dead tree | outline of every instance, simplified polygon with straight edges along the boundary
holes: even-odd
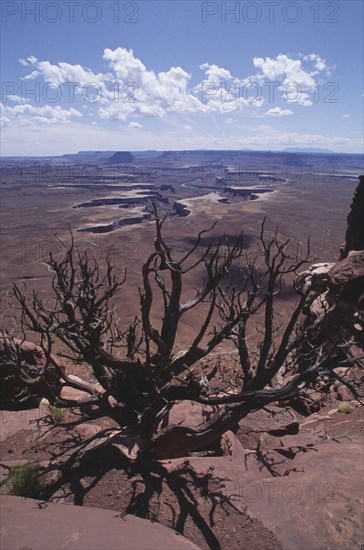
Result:
[[[310,288],[304,290],[285,324],[277,334],[275,312],[277,296],[284,287],[286,275],[295,275],[309,257],[309,246],[303,257],[298,249],[292,250],[288,241],[281,242],[276,231],[268,240],[263,222],[256,254],[246,253],[242,233],[232,243],[223,239],[213,244],[202,246],[205,235],[209,230],[200,232],[190,250],[179,259],[168,245],[163,234],[164,221],[156,215],[156,233],[153,251],[142,266],[142,285],[140,289],[140,313],[125,331],[120,330],[115,322],[115,308],[112,304],[116,293],[121,291],[126,279],[126,271],[119,282],[108,257],[104,270],[89,251],[81,252],[75,245],[72,234],[70,244],[64,244],[65,255],[60,261],[51,255],[48,264],[54,274],[52,285],[54,301],[44,301],[38,293],[29,294],[16,283],[13,290],[17,306],[20,310],[23,335],[30,331],[39,335],[39,344],[46,358],[39,376],[30,376],[27,362],[21,354],[21,345],[5,334],[0,350],[3,364],[27,383],[29,391],[42,392],[55,405],[62,407],[90,404],[98,405],[102,414],[113,416],[123,426],[133,426],[145,439],[150,450],[158,457],[182,456],[211,444],[248,414],[272,402],[288,401],[298,396],[306,388],[324,378],[327,382],[334,379],[334,369],[342,365],[345,358],[339,345],[333,346],[326,352],[323,345],[317,345],[315,338],[322,319],[299,331],[299,323]],[[219,387],[198,376],[196,366],[224,341],[232,341],[236,346],[240,362],[241,373],[239,387]],[[196,428],[171,425],[159,430],[161,420],[176,401],[191,400],[201,404],[216,405],[218,411],[208,422]],[[89,365],[95,377],[104,390],[100,392],[65,375],[52,351],[57,339],[75,361]],[[46,375],[50,368],[58,370],[65,383],[89,393],[89,397],[79,402],[62,400],[47,384]],[[200,327],[187,349],[177,353],[177,332],[184,314],[198,309],[202,310]],[[189,272],[203,269],[205,282],[192,294],[186,297],[184,285]],[[261,340],[254,351],[250,341],[249,328],[256,318],[261,319]],[[151,309],[157,304],[162,310],[159,326],[153,326]],[[241,269],[238,283],[229,282],[229,272],[234,268]],[[298,361],[297,356],[312,339],[311,351]],[[211,365],[211,378],[215,372]]]

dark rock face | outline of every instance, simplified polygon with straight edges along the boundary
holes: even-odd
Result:
[[[115,221],[107,225],[103,225],[92,227],[84,228],[77,230],[81,232],[102,233],[108,233],[118,228],[133,225],[142,223],[145,220],[150,220],[152,216],[148,211],[147,213],[132,217],[127,218],[123,218]]]
[[[242,197],[246,200],[255,200],[258,198],[258,194],[270,193],[273,192],[273,189],[265,188],[243,188],[231,187],[227,186],[224,188],[224,192],[228,193],[235,197],[237,196]]]
[[[359,175],[359,183],[355,192],[351,207],[351,210],[348,216],[347,221],[348,225],[346,234],[345,243],[342,248],[341,253],[341,258],[345,258],[351,250],[364,250],[364,175]]]
[[[88,202],[77,204],[72,208],[84,208],[99,207],[111,205],[118,205],[122,208],[129,205],[135,206],[138,205],[143,204],[149,199],[161,201],[166,201],[161,194],[157,192],[140,192],[143,193],[143,197],[139,197],[133,196],[134,197],[112,198],[94,199]]]
[[[329,289],[334,298],[340,296],[341,301],[344,299],[359,303],[364,301],[364,250],[353,250],[341,261],[334,265],[328,273],[329,281]]]
[[[175,190],[173,186],[168,184],[163,184],[160,186],[160,190],[163,191],[167,191],[169,190],[173,193],[175,193]]]
[[[123,164],[132,163],[135,161],[134,156],[129,152],[119,151],[115,153],[108,159],[108,164]]]
[[[307,307],[306,311],[307,317],[303,326],[308,326],[319,319],[323,320],[315,338],[318,344],[323,344],[327,354],[335,347],[342,361],[356,359],[356,365],[363,367],[364,343],[364,176],[359,176],[359,184],[355,193],[348,218],[348,226],[346,236],[346,241],[341,250],[341,258],[338,262],[331,264],[316,264],[304,273],[299,275],[296,281],[296,290],[310,288],[310,295],[306,303]]]
[[[182,203],[178,202],[174,202],[173,205],[173,214],[178,216],[181,217],[186,217],[192,212]]]
[[[325,317],[315,338],[318,344],[323,344],[327,353],[336,345],[342,360],[358,358],[358,365],[364,366],[364,361],[362,357],[364,353],[364,250],[362,251],[351,251],[346,258],[332,265],[328,264],[328,270],[325,274],[325,278],[321,277],[318,281],[317,288],[315,278],[311,282],[311,293],[314,297],[313,301],[308,300],[306,319],[304,323],[304,327]],[[303,356],[308,350],[303,349]],[[306,274],[311,273],[307,270]]]

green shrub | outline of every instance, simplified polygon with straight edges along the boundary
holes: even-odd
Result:
[[[32,498],[37,498],[40,492],[39,469],[39,465],[36,463],[28,462],[10,468],[7,480],[6,481],[7,492],[11,495]]]
[[[67,415],[67,409],[54,406],[49,406],[49,410],[52,417],[55,423],[57,423],[63,421]]]
[[[348,414],[352,413],[353,410],[350,404],[346,402],[342,402],[341,404],[340,402],[339,408],[338,406],[340,412],[342,412],[346,414]]]

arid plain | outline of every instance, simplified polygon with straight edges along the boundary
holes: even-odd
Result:
[[[182,254],[191,247],[198,232],[217,223],[205,240],[232,239],[240,230],[244,230],[246,251],[254,252],[262,221],[266,217],[266,229],[268,236],[278,226],[280,237],[302,247],[302,253],[310,237],[311,257],[320,261],[335,261],[345,236],[346,220],[358,175],[363,172],[363,156],[357,155],[221,151],[185,151],[161,153],[149,152],[132,155],[128,153],[82,153],[62,157],[3,159],[2,165],[1,220],[2,246],[1,252],[2,268],[1,282],[2,314],[8,325],[15,312],[7,305],[12,283],[22,281],[31,289],[39,290],[45,298],[51,295],[51,275],[45,263],[51,253],[61,255],[64,250],[55,235],[66,242],[70,240],[69,226],[80,249],[90,249],[102,266],[108,253],[121,279],[127,267],[127,280],[116,302],[121,324],[128,323],[138,312],[141,266],[153,249],[154,227],[152,208],[154,202],[160,215],[169,214],[164,226],[164,235],[173,250]],[[183,322],[179,342],[181,346],[194,334],[199,322],[199,316],[195,314]],[[284,310],[296,297],[288,285],[279,298]],[[201,284],[198,273],[186,280],[186,291]],[[239,273],[232,273],[231,277],[239,277]]]

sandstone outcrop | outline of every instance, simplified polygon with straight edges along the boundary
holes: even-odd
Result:
[[[33,548],[37,550],[48,550],[55,547],[67,550],[83,550],[87,548],[94,550],[102,550],[106,548],[110,550],[143,550],[147,547],[162,550],[199,550],[196,545],[176,532],[162,525],[130,515],[122,517],[113,511],[96,508],[91,508],[44,502],[12,496],[8,496],[1,500],[1,516],[0,535],[2,548],[9,550],[19,550],[29,548]]]

